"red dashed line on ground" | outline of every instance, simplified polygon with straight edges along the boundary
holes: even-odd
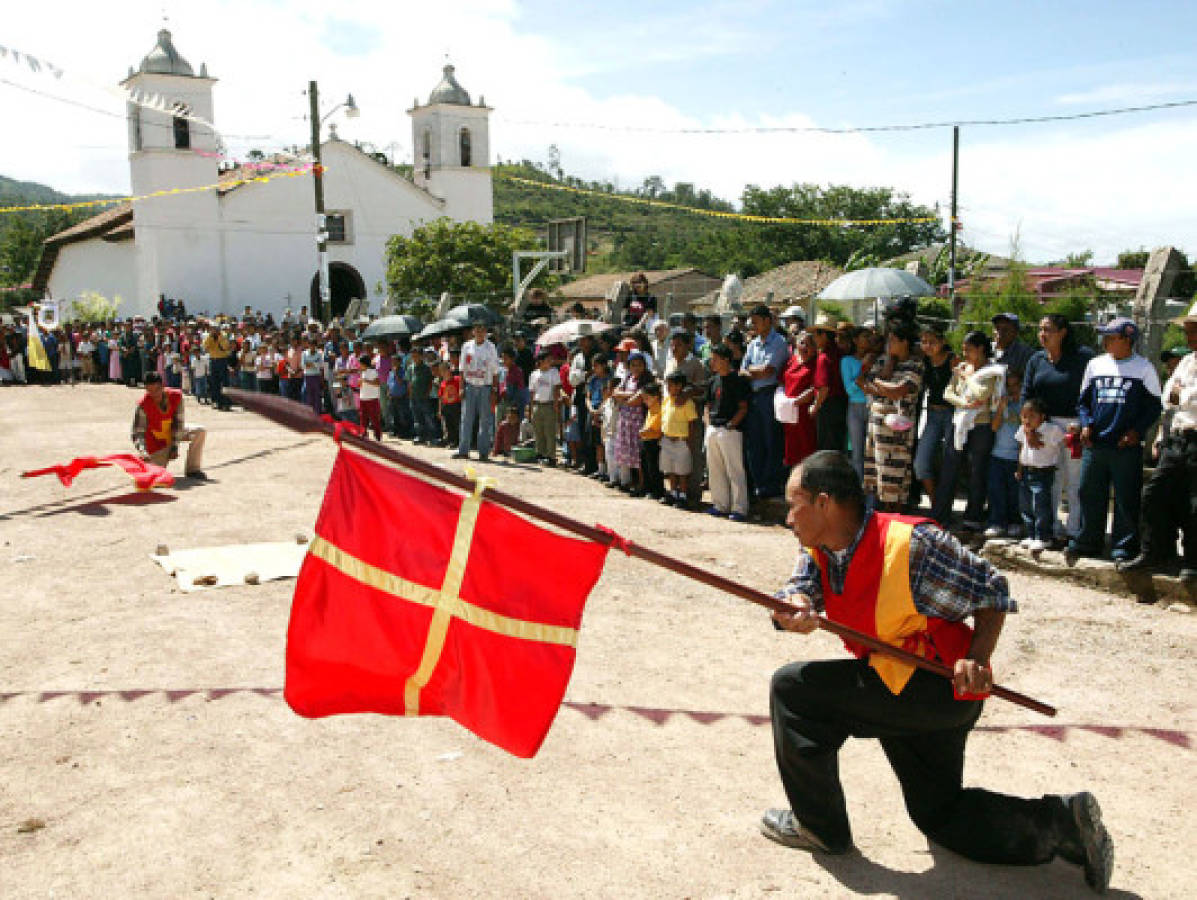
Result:
[[[39,704],[63,698],[74,699],[79,705],[92,705],[111,698],[130,703],[151,695],[161,695],[172,704],[199,694],[210,702],[238,694],[251,694],[269,698],[281,696],[282,688],[228,687],[223,688],[171,689],[138,689],[73,691],[65,690],[0,692],[0,705],[17,698],[34,698]],[[1026,724],[1022,725],[979,725],[974,731],[994,733],[1027,732],[1058,741],[1065,741],[1071,732],[1081,731],[1116,740],[1132,734],[1144,735],[1183,749],[1193,749],[1194,735],[1186,731],[1145,726],[1122,726],[1091,724]],[[740,720],[754,726],[765,726],[770,720],[768,715],[660,708],[565,701],[563,706],[596,721],[614,711],[631,712],[659,727],[677,715],[703,725],[710,725],[726,719]]]

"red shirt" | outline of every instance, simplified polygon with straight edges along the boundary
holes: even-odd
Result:
[[[454,375],[449,378],[442,381],[438,389],[438,396],[442,404],[446,405],[459,404],[461,401],[462,387],[462,378],[458,375]]]
[[[837,350],[831,349],[817,354],[813,386],[818,389],[827,388],[829,397],[845,396],[840,367],[840,355]]]

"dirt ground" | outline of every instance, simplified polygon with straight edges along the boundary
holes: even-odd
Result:
[[[334,454],[330,440],[290,433],[248,413],[189,408],[189,420],[208,425],[207,483],[143,496],[117,471],[86,472],[67,490],[51,478],[20,480],[19,471],[83,455],[128,451],[128,426],[138,393],[115,386],[0,389],[0,736],[0,893],[5,897],[228,896],[313,897],[754,897],[758,896],[1057,897],[1086,894],[1079,870],[1061,862],[1025,869],[980,866],[931,847],[906,817],[897,784],[875,742],[849,742],[840,760],[859,853],[829,860],[778,847],[756,831],[764,808],[784,804],[765,716],[770,673],[789,660],[842,655],[831,636],[778,634],[758,608],[613,552],[589,603],[568,700],[537,759],[522,762],[484,743],[449,721],[355,716],[307,722],[291,713],[279,695],[292,580],[183,595],[148,556],[162,542],[174,549],[289,539],[311,530]],[[1197,821],[1195,653],[1197,618],[1063,583],[1015,574],[1009,580],[1023,612],[1010,618],[995,661],[1000,680],[1061,708],[1053,721],[994,699],[970,744],[966,781],[1023,795],[1092,789],[1099,798],[1118,850],[1112,896],[1191,896],[1193,833]],[[492,464],[502,488],[613,528],[634,540],[769,590],[786,578],[797,544],[783,527],[737,525],[622,497],[566,472]],[[447,465],[448,451],[415,451]]]

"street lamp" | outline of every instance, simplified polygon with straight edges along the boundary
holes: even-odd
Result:
[[[316,221],[316,234],[318,253],[318,298],[312,313],[317,320],[324,322],[326,313],[331,313],[331,294],[327,254],[327,239],[328,235],[323,192],[320,132],[323,124],[336,111],[344,107],[347,118],[356,118],[361,114],[352,94],[348,94],[346,100],[336,105],[321,117],[319,113],[318,85],[313,79],[309,84],[311,142],[314,159],[313,175]]]

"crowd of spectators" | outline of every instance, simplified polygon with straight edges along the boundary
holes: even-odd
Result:
[[[920,321],[909,299],[892,306],[882,320],[853,325],[822,314],[808,327],[800,318],[778,323],[767,305],[735,317],[685,315],[676,327],[657,316],[655,300],[640,291],[638,320],[580,336],[572,345],[540,345],[536,329],[513,328],[494,339],[485,325],[430,339],[363,340],[357,327],[309,321],[304,310],[279,322],[249,311],[235,319],[180,318],[181,303],[154,320],[65,325],[41,331],[51,371],[30,370],[24,329],[8,326],[0,334],[0,380],[10,383],[142,382],[150,371],[214,410],[228,410],[225,386],[279,394],[322,414],[361,424],[372,436],[454,448],[456,458],[501,456],[574,470],[632,496],[743,522],[783,491],[788,471],[818,448],[848,453],[875,508],[924,515],[953,530],[1021,542],[1033,552],[1054,546],[1076,556],[1108,556],[1128,568],[1158,568],[1176,557],[1176,527],[1186,529],[1183,577],[1197,579],[1197,534],[1187,499],[1197,491],[1197,368],[1187,356],[1163,389],[1155,366],[1137,352],[1138,328],[1126,318],[1100,326],[1100,353],[1077,342],[1072,324],[1055,314],[1039,320],[1037,349],[1020,339],[1019,317],[1006,312],[953,346],[940,326]],[[1163,410],[1167,411],[1154,448],[1164,474],[1146,492],[1149,512],[1140,528],[1145,443]],[[1197,314],[1182,318],[1190,345],[1197,345]],[[1175,369],[1181,352],[1165,362]]]

